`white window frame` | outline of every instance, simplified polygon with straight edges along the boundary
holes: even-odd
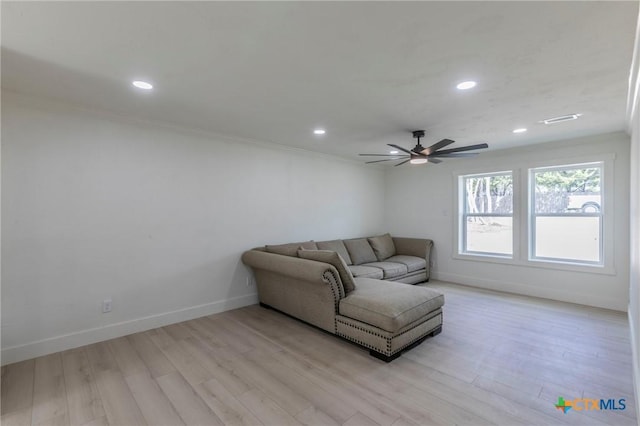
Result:
[[[513,235],[517,228],[514,216],[514,205],[512,205],[512,214],[502,213],[469,213],[466,192],[466,180],[470,178],[480,178],[496,176],[510,175],[512,180],[512,185],[515,190],[515,175],[513,170],[505,170],[496,172],[467,174],[458,176],[458,203],[457,210],[459,214],[458,225],[458,254],[465,256],[475,256],[490,257],[502,259],[512,259],[515,252],[515,239]],[[512,253],[510,254],[479,251],[472,251],[467,249],[467,226],[469,217],[508,217],[512,218]],[[515,193],[512,201],[515,205]]]
[[[529,188],[528,213],[528,260],[534,262],[550,262],[562,264],[588,266],[604,266],[604,212],[606,208],[605,189],[606,185],[606,181],[604,173],[605,166],[603,161],[594,162],[538,167],[528,169]],[[574,213],[535,213],[536,198],[535,177],[536,172],[545,171],[575,170],[584,168],[598,168],[600,172],[600,207],[599,212],[595,213],[576,212]],[[584,261],[573,259],[558,258],[539,256],[536,255],[536,217],[599,217],[599,261]]]
[[[615,153],[602,153],[592,155],[569,157],[560,157],[550,160],[517,161],[510,164],[508,169],[486,166],[463,170],[459,169],[452,172],[453,184],[456,196],[451,207],[456,219],[452,221],[454,240],[451,257],[458,260],[473,261],[565,271],[591,273],[609,275],[616,275],[614,252],[614,190],[615,186],[614,175],[614,167]],[[602,163],[601,183],[601,193],[602,233],[601,242],[603,246],[601,264],[582,264],[552,261],[540,259],[533,260],[529,258],[530,247],[529,220],[530,197],[529,192],[529,169],[576,164],[588,164],[590,163]],[[462,204],[464,195],[461,177],[475,175],[500,174],[511,171],[513,179],[513,253],[512,257],[486,255],[479,253],[465,253],[463,249]]]

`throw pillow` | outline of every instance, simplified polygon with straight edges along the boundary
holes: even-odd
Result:
[[[352,261],[354,265],[359,265],[365,263],[376,262],[377,260],[376,256],[369,243],[366,238],[359,238],[361,239],[344,240],[344,243],[348,251]]]
[[[383,235],[374,237],[368,238],[368,242],[369,242],[376,256],[378,261],[383,261],[396,254],[396,249],[392,237],[388,233]]]
[[[343,258],[336,251],[322,250],[308,250],[302,249],[298,251],[298,257],[302,258],[331,264],[335,267],[339,274],[345,293],[349,293],[355,289],[355,285],[353,277]]]
[[[317,247],[314,241],[310,241],[306,242],[292,243],[287,244],[275,245],[266,245],[265,250],[270,253],[279,254],[293,257],[297,256],[298,249],[301,247],[308,250],[316,250]]]
[[[342,240],[334,240],[330,241],[325,241],[316,243],[318,250],[328,250],[337,252],[343,258],[347,265],[352,265],[353,263],[345,246]]]

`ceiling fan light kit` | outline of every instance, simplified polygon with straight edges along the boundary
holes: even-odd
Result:
[[[415,157],[410,160],[410,164],[423,164],[428,162],[429,160],[426,158],[419,157]]]
[[[394,166],[399,166],[408,162],[411,164],[419,164],[432,163],[437,164],[443,162],[438,158],[452,158],[469,157],[477,155],[477,153],[464,152],[469,151],[488,148],[488,144],[484,143],[461,147],[448,149],[441,149],[455,142],[449,139],[444,139],[426,148],[421,145],[420,140],[425,134],[425,130],[417,130],[412,132],[413,137],[418,140],[415,146],[411,151],[394,144],[387,144],[387,145],[406,154],[358,154],[361,156],[394,157],[386,159],[365,162],[367,164],[385,162],[387,161],[404,160]]]

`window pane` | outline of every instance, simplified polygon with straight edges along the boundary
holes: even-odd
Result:
[[[601,177],[600,167],[591,167],[581,168],[570,168],[563,170],[543,170],[535,172],[535,213],[598,213],[601,209],[601,191],[600,187]]]
[[[512,217],[468,217],[466,227],[466,252],[476,252],[511,255],[512,253],[512,238],[513,234],[512,227]]]
[[[467,177],[464,179],[465,187],[465,204],[466,212],[470,214],[477,213],[490,213],[511,214],[513,210],[513,182],[511,174],[500,175]]]
[[[600,262],[600,217],[568,217],[535,217],[535,224],[535,256],[539,257],[592,262]]]

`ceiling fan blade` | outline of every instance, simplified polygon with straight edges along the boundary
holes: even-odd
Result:
[[[387,145],[405,152],[406,153],[411,155],[415,155],[415,153],[397,145],[391,144],[387,144]]]
[[[408,159],[404,161],[395,165],[395,167],[399,166],[406,163],[410,161],[410,159]]]
[[[428,163],[438,164],[442,162],[443,161],[436,158],[430,157],[429,156]]]
[[[431,155],[438,154],[448,154],[465,151],[480,149],[488,148],[488,144],[484,143],[480,144],[479,144],[461,147],[444,150],[438,151],[431,154]]]
[[[441,154],[436,152],[436,153],[429,155],[430,159],[434,157],[444,158],[467,157],[473,157],[478,155],[478,153],[477,152],[471,153],[459,153]]]
[[[399,157],[404,156],[404,154],[357,154],[360,156],[382,156]]]
[[[393,161],[398,160],[398,158],[394,158],[392,159],[387,159],[371,161],[366,162],[365,164],[377,163],[382,162],[389,161]]]
[[[428,147],[422,151],[420,152],[423,154],[428,156],[429,155],[434,152],[451,144],[455,142],[454,141],[449,139],[444,139]]]

